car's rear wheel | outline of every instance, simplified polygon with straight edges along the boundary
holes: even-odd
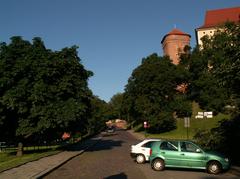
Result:
[[[152,163],[152,168],[157,171],[161,171],[164,170],[165,166],[165,164],[163,160],[161,159],[155,159]]]
[[[144,155],[140,154],[139,153],[136,157],[136,162],[139,164],[141,164],[145,162],[145,158]]]
[[[207,169],[208,173],[213,174],[219,174],[222,170],[221,164],[220,163],[216,161],[213,161],[209,163],[207,167]]]

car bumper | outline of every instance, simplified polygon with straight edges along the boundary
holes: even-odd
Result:
[[[227,170],[230,169],[230,163],[226,162],[222,163],[222,168],[223,170]]]
[[[136,158],[136,154],[134,153],[130,153],[130,155],[132,158]]]

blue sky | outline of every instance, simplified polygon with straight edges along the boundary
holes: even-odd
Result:
[[[89,86],[95,95],[108,102],[113,95],[119,92],[123,92],[128,79],[135,68],[140,65],[143,58],[153,53],[162,55],[161,40],[165,34],[172,30],[175,26],[181,30],[192,35],[191,46],[195,47],[195,34],[194,29],[203,25],[206,10],[240,6],[240,0],[202,0],[198,1],[194,0],[0,0],[0,41],[9,43],[9,38],[13,36],[21,36],[25,39],[30,41],[35,37],[41,37],[44,42],[46,47],[53,50],[60,50],[65,47],[69,47],[73,45],[79,46],[78,52],[83,64],[85,68],[94,72],[94,76],[89,79]]]

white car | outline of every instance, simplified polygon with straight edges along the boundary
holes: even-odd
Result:
[[[134,158],[138,164],[141,164],[147,162],[145,161],[149,161],[149,158],[151,154],[151,147],[152,143],[156,141],[160,141],[160,139],[146,139],[141,142],[135,145],[132,145],[131,148],[131,153],[130,153],[132,158]]]

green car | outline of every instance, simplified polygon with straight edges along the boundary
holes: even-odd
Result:
[[[199,147],[199,146],[192,142],[188,141],[180,141],[166,140],[162,140],[157,142],[154,142],[151,148],[150,162],[151,166],[154,170],[159,171],[164,170],[165,167],[183,168],[206,169],[208,173],[217,174],[224,170],[228,169],[230,165],[228,159],[222,155],[215,152],[206,152]]]

